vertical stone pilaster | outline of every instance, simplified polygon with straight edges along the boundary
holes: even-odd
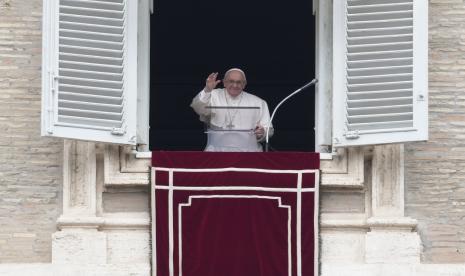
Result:
[[[417,224],[416,220],[404,216],[404,152],[403,145],[385,145],[375,146],[372,161],[371,213],[366,221],[371,231],[367,233],[366,242],[366,254],[365,258],[367,263],[419,263],[421,245],[419,235],[414,231]]]
[[[98,197],[97,188],[97,181],[96,146],[94,142],[89,142],[65,140],[64,147],[63,213],[57,222],[60,231],[55,232],[53,236],[52,251],[52,262],[59,264],[105,264],[107,257],[107,243],[105,233],[99,231],[98,228],[102,223],[102,218],[97,216],[97,201]]]
[[[373,217],[404,217],[404,166],[403,145],[383,145],[374,147],[372,166],[373,169],[372,174],[372,208],[371,212]]]
[[[63,217],[83,217],[96,217],[96,160],[95,143],[89,142],[82,142],[65,140],[64,147],[64,171],[63,194]]]

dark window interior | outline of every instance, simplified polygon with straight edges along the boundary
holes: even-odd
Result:
[[[206,142],[203,125],[189,105],[192,99],[204,86],[206,77],[212,72],[219,72],[222,79],[224,71],[233,67],[238,67],[244,70],[247,76],[248,84],[245,90],[267,101],[271,113],[280,100],[315,77],[315,24],[311,0],[297,0],[285,2],[276,0],[238,0],[234,1],[216,0],[156,0],[155,12],[151,18],[151,80],[150,149],[155,150],[203,150]],[[314,151],[314,88],[312,87],[292,98],[280,108],[273,122],[275,134],[271,140],[271,147],[275,150],[302,151]]]

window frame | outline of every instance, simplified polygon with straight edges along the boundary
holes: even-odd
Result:
[[[43,58],[42,83],[42,135],[120,144],[140,145],[139,152],[148,151],[149,135],[150,85],[150,13],[155,12],[154,1],[150,0],[134,1],[124,0],[128,4],[127,25],[128,30],[127,47],[133,49],[127,52],[126,60],[131,63],[130,67],[138,69],[134,70],[126,70],[125,75],[131,82],[126,100],[127,106],[125,122],[128,128],[127,135],[117,136],[94,129],[62,128],[54,126],[57,120],[55,111],[57,107],[56,76],[56,71],[58,67],[58,38],[56,34],[58,26],[58,0],[46,0],[43,7]],[[334,59],[338,58],[336,51],[341,51],[339,42],[343,35],[337,20],[340,16],[345,16],[343,10],[333,5],[339,5],[348,0],[338,1],[313,0],[313,11],[316,17],[315,73],[318,80],[315,90],[315,151],[326,153],[335,151],[334,147],[345,147],[422,140],[428,139],[428,120],[427,116],[415,122],[414,128],[418,130],[417,134],[408,135],[397,133],[390,135],[384,134],[375,138],[362,139],[354,143],[335,143],[335,136],[344,126],[338,118],[344,111],[344,101],[340,99],[337,81],[345,78],[339,61],[337,65]],[[424,103],[415,110],[415,117],[421,117],[427,113],[428,53],[427,45],[428,41],[427,24],[415,24],[415,38],[414,51],[416,55],[414,62],[414,69],[417,76],[414,82],[415,99]],[[413,11],[422,21],[427,23],[428,9],[428,4],[417,0],[413,0],[414,7]],[[393,138],[404,135],[402,139]]]

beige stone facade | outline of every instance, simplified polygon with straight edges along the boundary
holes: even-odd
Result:
[[[422,261],[426,263],[465,263],[465,257],[465,139],[465,1],[459,0],[430,0],[429,13],[429,101],[430,115],[429,141],[425,143],[412,143],[407,145],[405,154],[406,214],[419,220],[418,229],[423,243]]]
[[[41,78],[41,67],[42,35],[41,28],[42,0],[20,1],[1,0],[0,5],[0,263],[15,262],[51,262],[51,236],[56,230],[56,221],[61,213],[62,163],[63,142],[59,139],[41,138],[40,132]]]
[[[27,272],[33,272],[37,275],[150,275],[149,198],[149,158],[136,158],[129,148],[100,144],[40,137],[41,66],[42,36],[41,30],[42,0],[0,0],[0,275],[23,275]],[[321,249],[322,275],[442,275],[465,275],[465,266],[445,264],[465,262],[465,235],[464,231],[465,197],[465,131],[461,129],[465,124],[465,0],[430,0],[430,59],[429,63],[430,123],[430,141],[422,143],[411,143],[404,146],[393,145],[340,150],[336,156],[322,161],[321,204]]]

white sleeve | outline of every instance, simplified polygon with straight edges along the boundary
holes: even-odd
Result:
[[[259,125],[263,126],[265,129],[265,135],[258,140],[260,142],[265,140],[266,133],[266,129],[268,126],[270,127],[269,132],[269,137],[271,137],[273,135],[274,131],[273,127],[270,122],[270,115],[267,103],[263,100],[262,99],[261,108],[261,112],[260,116]]]
[[[199,93],[199,100],[205,103],[208,103],[209,102],[211,98],[211,93],[213,92],[207,93],[203,90]]]
[[[213,92],[207,93],[203,90],[197,94],[192,101],[191,105],[190,105],[199,116],[201,121],[205,121],[208,116],[210,115],[210,109],[206,108],[210,103],[211,97],[211,93]]]

